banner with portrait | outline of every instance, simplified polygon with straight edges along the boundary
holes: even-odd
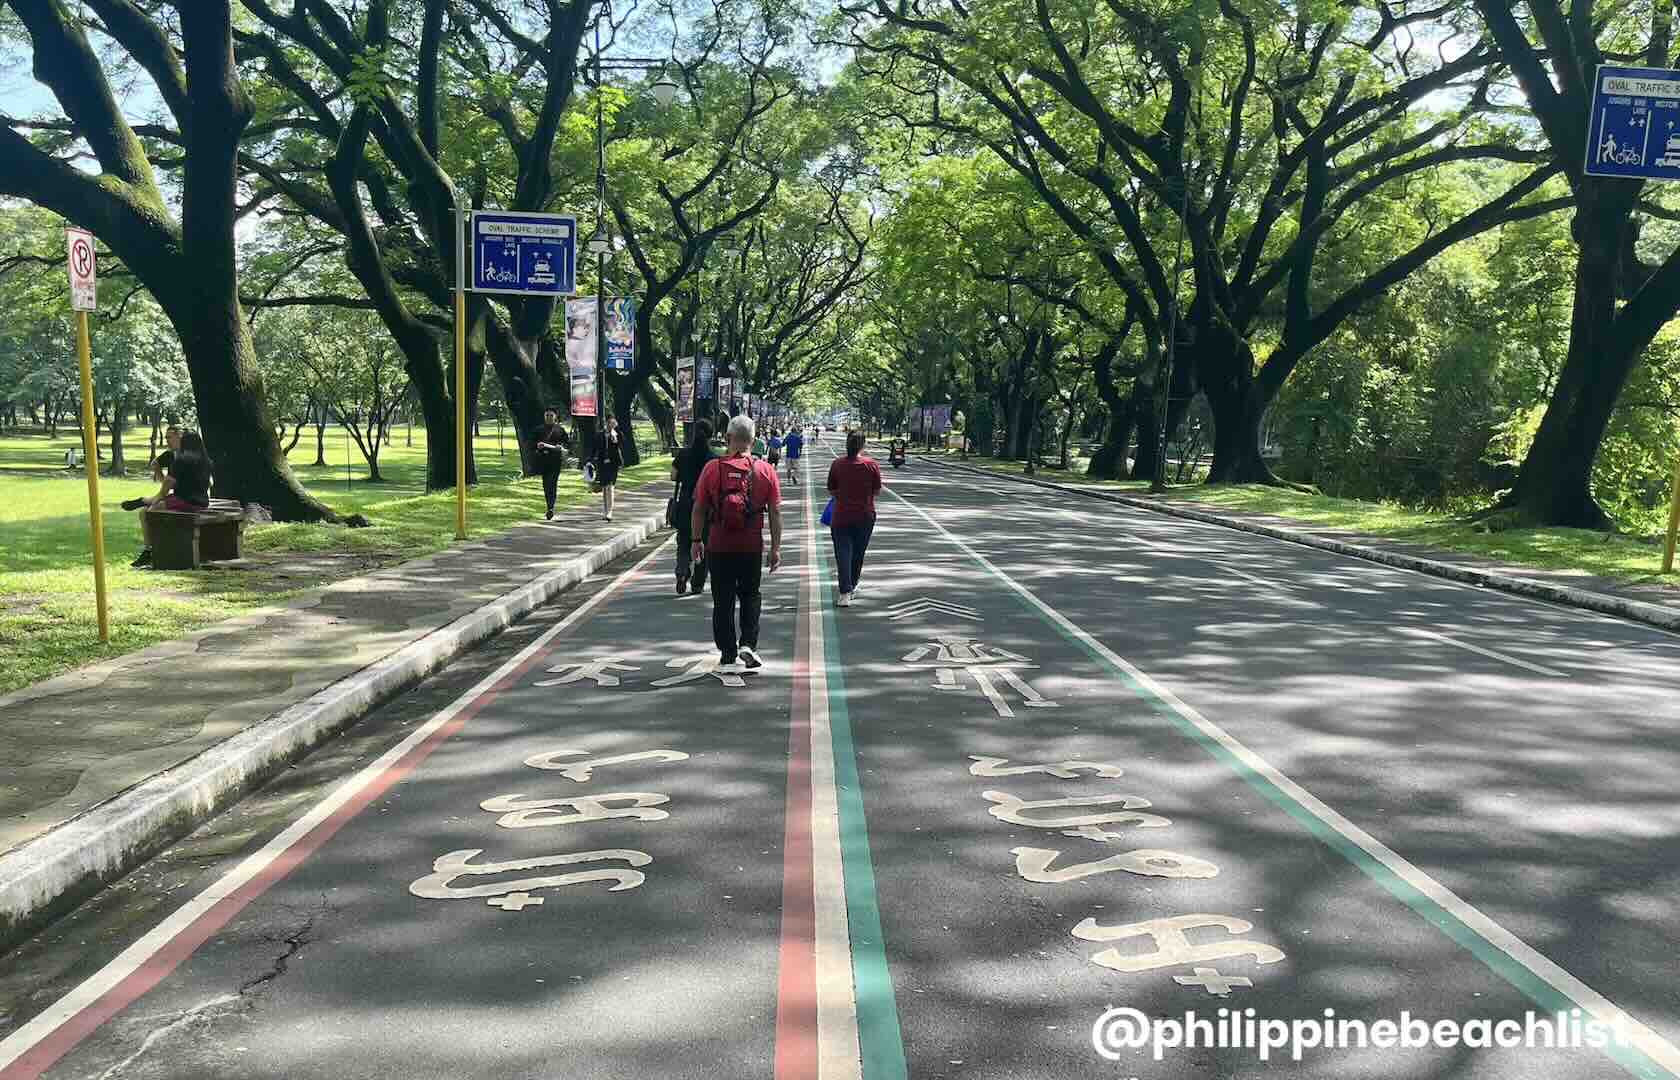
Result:
[[[677,359],[676,364],[676,419],[681,422],[690,422],[694,420],[695,393],[695,358],[691,356]]]
[[[605,367],[611,370],[628,371],[634,367],[634,340],[637,304],[636,297],[608,297],[603,304],[603,314],[605,330]]]
[[[701,353],[696,355],[696,390],[697,398],[701,400],[714,400],[714,366],[713,359],[708,355]]]
[[[716,407],[718,411],[734,416],[734,382],[733,378],[724,378],[720,377],[717,381],[717,398]]]
[[[597,357],[597,308],[595,296],[567,299],[565,307],[566,329],[566,353],[570,379],[570,412],[573,417],[598,416]]]

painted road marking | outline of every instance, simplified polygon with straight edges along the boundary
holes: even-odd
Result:
[[[1318,837],[1550,1013],[1579,1007],[1607,1026],[1623,1025],[1630,1046],[1611,1046],[1606,1052],[1636,1076],[1680,1078],[1680,1049],[1630,1015],[1300,786],[1147,674],[1118,655],[1030,591],[915,504],[895,492],[891,494],[1018,595],[1042,617],[1126,679],[1143,696],[1162,706],[1178,726]]]
[[[53,1004],[0,1042],[0,1080],[35,1078],[97,1028],[157,984],[240,911],[296,867],[381,794],[410,773],[510,681],[538,662],[552,642],[632,581],[671,543],[666,541],[395,746],[337,788],[311,810]]]
[[[814,509],[811,504],[811,468],[800,485],[805,519],[806,561],[801,578],[795,653],[784,835],[784,876],[774,1066],[774,1080],[862,1080],[863,1070],[844,855],[835,745],[831,726],[824,621],[825,584],[820,580]]]
[[[840,919],[831,950],[837,954],[830,968],[832,979],[844,979],[850,1018],[849,1043],[844,1033],[835,1040],[835,1053],[848,1048],[862,1060],[858,1065],[825,1055],[821,1080],[906,1080],[908,1073],[890,969],[887,964],[866,821],[846,699],[845,673],[838,655],[838,610],[826,604],[826,586],[819,581],[818,568],[826,575],[830,569],[827,549],[815,544],[814,515],[807,513],[808,543],[812,545],[811,582],[817,593],[809,608],[813,688],[823,692],[813,696],[813,735],[818,731],[818,721],[829,730],[826,738],[814,738],[814,760],[827,763],[828,779],[818,787],[833,792],[832,818],[837,824],[837,855],[821,856],[822,830],[818,830],[818,912],[824,908],[824,893],[835,888],[834,871],[841,871],[842,896],[828,895]],[[849,961],[849,970],[840,968],[841,956]],[[819,928],[819,958],[824,938]]]
[[[1396,627],[1397,632],[1411,636],[1427,638],[1543,675],[1560,678],[1570,677],[1565,673],[1500,652],[1475,645],[1438,632],[1412,627]]]
[[[930,611],[973,621],[984,621],[975,609],[929,597],[919,597],[891,605],[883,614],[890,619],[897,620],[924,614]]]

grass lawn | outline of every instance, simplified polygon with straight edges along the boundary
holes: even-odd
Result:
[[[1577,529],[1555,528],[1512,529],[1495,533],[1480,532],[1460,517],[1388,503],[1372,502],[1310,494],[1289,489],[1244,485],[1171,485],[1167,498],[1199,504],[1210,509],[1276,515],[1319,529],[1351,531],[1543,569],[1599,575],[1629,583],[1661,583],[1662,547],[1650,540]],[[1149,484],[1142,481],[1092,481],[1083,476],[1083,460],[1067,471],[1041,466],[1035,476],[1045,481],[1074,483],[1130,494],[1147,494]],[[1021,476],[1023,464],[969,456],[966,464],[1007,475]],[[1665,579],[1680,586],[1680,574]]]
[[[307,487],[338,511],[364,513],[374,527],[354,530],[339,526],[280,524],[247,527],[245,550],[261,563],[296,554],[283,573],[263,568],[168,572],[133,570],[129,564],[141,548],[137,516],[120,510],[120,501],[156,490],[143,471],[147,445],[142,437],[133,453],[130,479],[100,477],[112,635],[108,647],[98,643],[84,476],[62,471],[63,450],[79,443],[73,432],[68,437],[14,436],[0,438],[0,694],[83,664],[128,652],[336,580],[441,550],[454,542],[454,492],[424,493],[424,432],[417,429],[410,449],[400,428],[380,458],[387,483],[371,484],[356,446],[329,430],[325,467],[315,466],[315,443],[308,437],[291,453],[292,464]],[[493,428],[485,426],[477,444],[480,483],[469,492],[469,535],[478,540],[541,515],[541,479],[518,477],[518,455],[510,433],[499,455]],[[669,459],[660,455],[621,475],[625,487],[668,477]],[[575,469],[561,477],[559,504],[567,507],[592,498]]]

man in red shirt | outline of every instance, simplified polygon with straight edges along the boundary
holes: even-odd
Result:
[[[876,520],[875,496],[883,489],[882,475],[878,463],[862,453],[866,440],[861,432],[854,432],[847,435],[845,457],[835,459],[830,469],[826,487],[834,496],[831,526],[838,576],[839,606],[850,606],[860,578],[867,549]]]
[[[770,571],[780,566],[782,531],[780,484],[774,468],[748,453],[756,434],[753,419],[739,415],[729,422],[727,455],[707,462],[696,486],[692,516],[693,558],[705,557],[712,583],[714,639],[720,652],[720,671],[735,673],[763,666],[758,650],[763,562],[763,524],[767,515],[771,530]],[[740,600],[739,636],[736,631],[735,605]]]

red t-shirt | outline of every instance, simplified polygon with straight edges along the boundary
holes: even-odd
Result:
[[[695,506],[703,507],[710,525],[706,543],[708,549],[720,553],[757,553],[763,551],[764,507],[781,505],[780,487],[775,468],[762,460],[744,457],[715,458],[705,465],[695,491]],[[748,466],[752,469],[749,524],[746,530],[730,530],[721,519],[721,486],[724,468],[744,472]]]
[[[833,526],[845,526],[870,521],[875,515],[875,496],[883,487],[882,473],[877,462],[861,453],[857,458],[839,457],[831,465],[826,488],[835,496],[835,505],[831,520]]]

